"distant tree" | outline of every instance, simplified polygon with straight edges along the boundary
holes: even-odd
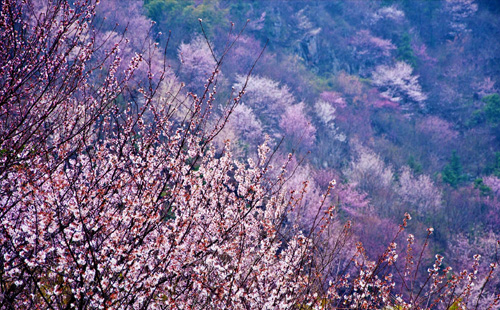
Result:
[[[336,117],[335,113],[336,109],[329,103],[325,101],[321,100],[320,100],[315,103],[314,109],[315,107],[315,111],[321,122],[329,127],[333,127],[334,125],[333,121],[334,121]]]
[[[285,135],[285,139],[289,141],[289,146],[294,149],[298,149],[303,150],[314,145],[316,129],[312,124],[310,118],[306,115],[304,102],[297,104],[288,106],[283,114],[279,123],[280,128],[282,129]]]
[[[260,41],[256,40],[254,37],[246,35],[241,35],[236,42],[232,49],[231,53],[227,55],[223,69],[223,71],[225,67],[230,72],[235,73],[240,75],[245,74],[249,71],[254,62],[256,58],[262,51],[262,47]],[[235,36],[232,37],[234,40]]]
[[[336,189],[335,192],[337,203],[340,209],[348,214],[350,218],[354,219],[358,219],[363,216],[370,216],[371,210],[370,202],[368,198],[366,193],[360,192],[353,188],[353,186],[349,184],[339,184]]]
[[[496,176],[488,176],[483,178],[483,186],[487,188],[487,192],[488,196],[485,196],[483,202],[488,206],[489,210],[487,221],[496,232],[500,233],[497,229],[500,225],[500,177]]]
[[[391,41],[376,37],[371,34],[369,30],[360,30],[351,38],[350,42],[355,56],[358,61],[361,62],[363,69],[374,65],[384,63],[388,60],[392,53],[392,51],[396,49],[396,46],[391,43]]]
[[[455,188],[465,179],[463,172],[462,164],[460,163],[460,159],[456,152],[457,151],[453,151],[450,161],[444,168],[442,172],[442,181],[450,185]]]
[[[499,178],[500,178],[500,152],[495,152],[494,156],[494,160],[492,164],[486,169],[489,173],[491,173],[495,176]]]
[[[424,134],[429,138],[433,140],[436,144],[441,145],[449,145],[449,143],[454,141],[458,136],[458,131],[454,130],[451,123],[436,116],[428,116],[418,122],[416,126],[418,131]]]
[[[181,78],[188,83],[187,85],[190,90],[195,90],[199,91],[204,89],[203,85],[207,83],[208,78],[212,75],[212,71],[216,65],[216,61],[211,51],[207,41],[201,35],[197,35],[190,43],[182,43],[179,48],[178,57],[181,63]]]
[[[373,195],[381,194],[391,190],[393,179],[393,172],[392,168],[384,163],[380,157],[371,150],[363,148],[360,148],[358,152],[358,158],[351,162],[350,167],[345,172],[350,184],[351,184],[361,191]]]
[[[358,77],[354,75],[350,75],[342,71],[336,77],[336,82],[344,94],[351,96],[358,96],[362,94],[363,89],[363,85],[359,78],[360,77]],[[328,101],[329,100],[324,99],[324,100]]]
[[[444,7],[445,12],[449,15],[450,35],[455,36],[464,32],[468,32],[467,25],[467,19],[471,16],[478,10],[478,6],[475,2],[475,0],[446,0],[446,3]]]
[[[500,200],[500,176],[488,176],[490,177],[485,177],[483,180],[485,185],[489,187],[494,195],[496,195]]]
[[[406,15],[404,11],[400,9],[401,5],[396,4],[394,5],[386,6],[382,5],[379,9],[374,12],[371,10],[372,13],[368,16],[368,20],[370,25],[370,30],[377,36],[386,39],[390,39],[394,43],[399,36],[402,31],[404,31],[407,20]]]
[[[408,167],[412,170],[415,175],[419,175],[423,172],[423,168],[421,163],[417,162],[414,156],[410,156],[407,162]]]
[[[345,100],[340,93],[333,91],[325,91],[320,94],[320,98],[325,101],[332,105],[333,105],[334,108],[344,108],[347,106]]]
[[[479,96],[484,96],[491,95],[498,92],[496,91],[498,91],[495,87],[495,81],[490,77],[486,77],[481,81],[474,84],[476,91]]]
[[[144,15],[144,1],[130,1],[108,0],[106,1],[102,1],[97,8],[96,15],[103,28],[102,30],[112,30],[118,33],[121,33],[125,31],[125,36],[136,50],[141,50],[145,41],[149,39],[151,24],[151,20]]]
[[[197,19],[202,19],[205,26],[205,31],[211,39],[216,28],[225,22],[224,15],[226,11],[217,0],[202,1],[202,3],[192,0],[144,0],[144,6],[147,16],[157,23],[157,29],[165,33],[169,31],[173,31],[174,35],[173,39],[176,44],[183,39],[198,35],[202,32]]]
[[[216,144],[218,145],[219,149],[223,149],[226,140],[228,139],[232,141],[231,147],[233,146],[232,150],[235,155],[242,158],[256,158],[257,154],[258,146],[264,142],[264,136],[263,127],[260,121],[256,117],[252,109],[244,104],[240,104],[235,107],[231,117],[219,135],[215,139]]]
[[[266,119],[265,123],[277,127],[279,121],[289,106],[294,105],[295,100],[289,88],[285,85],[281,85],[277,82],[265,77],[257,76],[251,76],[246,86],[245,93],[244,102],[247,106],[251,107],[258,118]],[[236,82],[233,86],[234,89],[238,91],[242,89],[246,82],[246,76],[237,76]]]
[[[486,105],[483,110],[486,118],[488,122],[494,126],[499,126],[500,124],[500,95],[496,94],[491,94],[493,95],[488,95],[482,98],[482,100]]]
[[[471,118],[468,122],[469,126],[475,126],[486,123],[489,125],[490,129],[495,136],[500,140],[500,95],[496,94],[487,95],[483,97],[482,100],[486,105],[481,109],[478,110],[473,113]]]
[[[420,59],[422,65],[425,66],[431,66],[436,64],[437,63],[437,59],[432,57],[428,54],[427,45],[423,44],[412,43],[412,48],[414,55]]]
[[[414,52],[411,44],[411,40],[410,36],[406,31],[399,39],[398,45],[396,53],[397,53],[397,59],[404,62],[409,64],[413,67],[415,68],[417,64],[417,59]]]
[[[380,89],[383,96],[392,101],[396,102],[400,102],[408,107],[411,103],[415,103],[422,108],[424,107],[424,102],[427,98],[426,94],[422,92],[421,87],[418,82],[418,76],[412,75],[413,69],[410,65],[404,62],[398,62],[392,67],[384,65],[378,66],[372,74],[372,83]]]
[[[338,128],[335,123],[336,116],[336,110],[335,106],[341,106],[345,107],[345,102],[343,98],[339,96],[334,96],[328,95],[333,98],[330,99],[334,99],[332,103],[325,101],[321,99],[316,102],[314,106],[314,110],[322,125],[325,126],[327,135],[339,141],[343,142],[346,138],[344,134],[340,133]],[[324,98],[328,96],[324,96],[325,92],[319,97]],[[327,92],[330,93],[335,93],[333,92]]]
[[[480,192],[481,196],[487,196],[491,194],[492,190],[490,187],[485,184],[483,179],[481,178],[476,178],[478,179],[474,180],[474,188],[478,189]]]
[[[376,11],[373,15],[372,18],[374,22],[376,22],[380,20],[386,19],[390,20],[394,22],[401,22],[404,20],[405,16],[404,12],[400,10],[396,7],[396,6],[393,5],[389,6],[384,6]]]
[[[418,177],[414,176],[409,167],[405,166],[400,170],[399,183],[400,187],[397,192],[402,201],[403,208],[408,207],[416,211],[420,214],[431,214],[437,212],[441,205],[442,194],[434,184],[428,175],[421,174]]]

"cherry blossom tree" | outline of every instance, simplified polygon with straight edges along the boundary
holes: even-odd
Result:
[[[336,82],[345,94],[352,96],[358,96],[362,94],[363,89],[363,85],[359,79],[359,78],[353,75],[348,75],[348,74],[344,72],[340,72],[336,77]]]
[[[421,214],[428,214],[436,212],[441,205],[441,193],[437,187],[433,183],[429,176],[421,174],[417,177],[413,175],[410,168],[405,165],[401,170],[399,179],[400,187],[397,193],[401,198],[401,202],[405,210],[411,209],[416,211]]]
[[[310,118],[306,114],[304,110],[305,106],[303,102],[297,104],[288,106],[283,114],[279,123],[280,128],[282,129],[285,135],[285,139],[293,149],[302,149],[310,147],[314,144],[316,129],[311,123]]]
[[[360,30],[352,37],[350,41],[355,57],[361,64],[360,72],[363,73],[367,68],[377,64],[386,63],[389,58],[396,47],[390,40],[383,39],[372,35],[369,30]]]
[[[390,20],[394,22],[401,22],[404,20],[405,16],[404,12],[400,10],[393,5],[391,6],[385,6],[376,11],[372,16],[373,22],[378,22],[376,21],[387,19],[385,20]]]
[[[292,202],[301,200],[298,196],[286,196],[282,191],[284,177],[273,180],[266,178],[269,148],[264,144],[259,150],[259,162],[243,164],[233,160],[227,146],[219,155],[207,145],[221,129],[241,97],[244,87],[217,124],[208,129],[207,112],[201,105],[211,106],[216,91],[194,99],[182,123],[173,124],[172,115],[182,102],[173,97],[162,105],[152,104],[158,85],[151,81],[149,89],[137,89],[142,99],[123,91],[128,80],[118,81],[113,77],[120,59],[113,59],[103,80],[95,78],[85,68],[93,54],[92,45],[87,44],[73,61],[66,58],[79,42],[78,35],[73,46],[71,39],[75,31],[91,31],[94,6],[90,3],[77,3],[76,8],[62,1],[48,4],[46,14],[32,29],[27,23],[32,17],[29,7],[16,2],[4,2],[0,22],[13,31],[2,33],[6,38],[2,56],[3,72],[1,101],[4,112],[1,121],[2,134],[1,211],[0,247],[1,251],[1,303],[11,308],[156,308],[167,307],[188,308],[288,308],[314,299],[305,271],[310,266],[310,242],[299,232],[286,240],[279,239],[280,222]],[[131,64],[125,76],[130,76],[140,60],[140,55]],[[120,109],[116,99],[119,94],[127,100],[125,109]],[[216,66],[206,86],[213,85],[218,70]],[[15,29],[22,29],[27,40],[21,40]],[[21,44],[33,44],[33,49],[17,49]],[[152,115],[152,122],[145,122],[146,113]],[[50,43],[47,49],[38,43]],[[35,81],[42,85],[33,88]]]
[[[345,108],[347,105],[345,100],[341,95],[340,93],[332,91],[325,91],[320,94],[320,99],[329,103],[335,108]]]
[[[404,62],[398,62],[393,66],[381,65],[376,68],[372,75],[372,83],[382,91],[382,95],[393,102],[410,103],[416,103],[421,108],[425,105],[423,105],[427,97],[422,91],[421,87],[418,82],[418,76],[412,75],[413,69],[410,65]]]
[[[345,172],[351,184],[362,191],[371,193],[379,191],[383,189],[386,190],[392,186],[393,178],[393,172],[392,167],[386,165],[379,156],[372,151],[363,147],[359,147],[358,158],[352,162],[349,168]]]
[[[222,130],[217,136],[214,141],[220,150],[224,146],[227,139],[234,141],[232,151],[236,157],[242,158],[252,157],[256,158],[258,146],[264,142],[264,138],[263,127],[260,121],[256,117],[252,109],[245,104],[241,103],[235,107],[232,113],[232,116]]]
[[[315,112],[321,123],[326,129],[318,131],[319,135],[318,139],[320,139],[322,135],[327,137],[327,139],[333,138],[338,141],[342,142],[346,141],[346,135],[339,131],[338,127],[336,126],[334,121],[337,117],[336,113],[336,109],[334,105],[320,99],[315,103],[314,108]]]
[[[341,184],[336,188],[335,193],[337,197],[337,201],[340,207],[347,212],[350,216],[354,218],[358,218],[364,214],[371,213],[371,208],[369,204],[370,203],[366,193],[361,193],[355,189],[349,184]]]
[[[448,15],[450,19],[449,22],[451,30],[450,34],[454,36],[464,32],[468,32],[467,25],[467,18],[474,14],[478,10],[478,6],[475,2],[475,0],[446,0],[446,3],[444,7],[444,10]]]
[[[356,157],[344,171],[345,176],[351,185],[360,192],[367,194],[375,209],[376,213],[380,215],[389,216],[390,212],[394,207],[394,195],[393,184],[394,174],[393,169],[390,165],[386,165],[379,155],[367,148],[354,144],[357,153]]]
[[[295,103],[295,100],[289,88],[285,85],[281,85],[277,82],[265,77],[257,76],[251,76],[247,83],[245,76],[237,76],[237,81],[233,86],[234,89],[240,91],[246,82],[245,95],[243,102],[254,110],[258,118],[266,118],[266,123],[276,126],[288,107]]]
[[[134,58],[129,68],[124,73],[124,79],[120,81],[114,76],[122,60],[117,54],[119,49],[117,44],[103,52],[104,57],[97,61],[92,58],[95,53],[100,52],[100,47],[96,43],[90,25],[93,21],[95,6],[92,1],[81,1],[74,9],[65,1],[58,1],[36,10],[38,3],[22,5],[16,1],[7,1],[2,3],[1,20],[1,44],[0,59],[2,66],[0,79],[2,86],[0,93],[1,110],[0,127],[0,147],[2,154],[0,172],[3,176],[10,169],[39,154],[48,154],[62,149],[64,145],[77,136],[92,136],[91,126],[108,109],[125,81],[130,78],[131,74],[140,61],[140,56]],[[66,159],[74,148],[70,148],[66,154],[60,153],[60,160]],[[102,72],[101,68],[106,69],[109,73],[102,78],[95,73]],[[92,86],[86,82],[93,77],[99,84]]]
[[[233,47],[231,52],[228,56],[222,69],[226,68],[231,72],[241,75],[246,74],[253,64],[257,55],[261,54],[262,48],[261,43],[251,36],[241,35]],[[251,29],[253,24],[255,25],[256,20],[252,20],[246,26]],[[263,14],[265,17],[265,12]]]
[[[438,144],[443,144],[448,145],[455,140],[458,136],[458,132],[452,128],[450,123],[436,116],[429,116],[421,120],[417,125],[417,130],[423,133],[429,137],[433,140]]]
[[[192,90],[203,90],[206,83],[211,74],[213,69],[216,65],[216,61],[213,56],[208,43],[201,35],[197,35],[190,43],[182,43],[179,48],[179,58],[181,62],[181,76],[183,80],[188,81],[188,87]]]

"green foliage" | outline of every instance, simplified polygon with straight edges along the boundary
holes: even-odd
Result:
[[[259,18],[261,13],[264,9],[263,2],[259,1],[251,1],[253,2],[242,0],[231,1],[229,8],[229,12],[231,17],[234,22],[245,22],[248,18],[252,21]]]
[[[493,95],[488,95],[482,98],[482,101],[486,104],[484,108],[476,111],[472,114],[471,118],[468,122],[468,126],[473,127],[482,123],[487,122],[494,127],[500,127],[500,96],[497,94],[491,94]]]
[[[494,165],[492,173],[497,177],[500,178],[500,152],[496,152],[495,155],[495,165]]]
[[[453,188],[457,188],[458,184],[462,182],[464,179],[463,170],[462,166],[460,162],[460,159],[456,152],[457,151],[453,151],[451,159],[449,164],[445,166],[442,172],[442,178],[443,182],[448,184],[452,186]]]
[[[478,110],[473,112],[470,118],[466,123],[466,126],[470,128],[477,126],[485,121],[484,114],[482,110]]]
[[[500,124],[500,96],[497,94],[493,94],[491,95],[485,96],[482,100],[486,105],[483,110],[484,112],[485,117],[488,122],[494,126],[499,126]]]
[[[423,169],[422,165],[418,162],[417,162],[413,156],[410,156],[407,162],[408,166],[411,168],[414,173],[414,174],[419,175],[423,173]]]
[[[462,309],[460,305],[461,305],[461,303],[462,299],[460,298],[454,302],[450,307],[449,310],[457,310]]]
[[[409,64],[414,68],[416,67],[417,63],[417,58],[414,54],[414,52],[411,46],[411,40],[410,36],[406,31],[401,37],[398,45],[397,52],[397,59],[405,62]]]
[[[147,16],[158,23],[165,22],[173,23],[177,22],[181,22],[180,17],[178,13],[183,11],[182,10],[186,7],[193,4],[193,1],[188,0],[184,1],[172,0],[145,0],[144,7],[146,11]]]
[[[495,176],[500,178],[500,152],[495,152],[493,162],[490,162],[484,170],[484,173],[487,174],[491,174]]]
[[[483,196],[488,196],[492,193],[492,189],[485,184],[484,183],[482,178],[479,178],[474,181],[474,188],[478,189],[480,191],[480,195]]]
[[[148,17],[155,21],[158,25],[160,31],[166,32],[172,30],[178,36],[184,34],[191,35],[194,33],[200,33],[201,29],[199,25],[199,19],[203,19],[203,26],[209,37],[213,35],[214,29],[218,26],[224,24],[227,11],[221,8],[218,0],[207,0],[196,6],[193,0],[144,0],[144,7]]]

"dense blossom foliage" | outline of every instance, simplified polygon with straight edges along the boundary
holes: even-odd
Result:
[[[277,123],[287,108],[293,104],[295,100],[287,85],[281,85],[277,82],[265,77],[257,76],[251,76],[247,83],[245,75],[237,77],[237,83],[232,87],[239,92],[246,84],[245,95],[243,102],[254,110],[258,117],[262,119],[266,119],[268,123]]]
[[[372,76],[372,83],[382,90],[382,95],[388,99],[395,102],[415,102],[422,106],[422,103],[428,98],[422,91],[421,87],[418,82],[418,76],[412,75],[413,69],[410,65],[404,62],[398,62],[393,66],[382,65],[377,67]]]
[[[182,64],[181,69],[181,73],[184,79],[191,82],[188,86],[193,89],[199,88],[204,89],[203,86],[208,78],[211,74],[213,69],[216,65],[216,61],[211,53],[209,45],[201,35],[194,38],[190,43],[182,43],[179,48],[179,58]]]
[[[281,128],[286,135],[286,139],[289,139],[292,145],[298,148],[303,147],[309,147],[313,145],[315,137],[316,128],[312,125],[310,120],[306,115],[304,109],[304,103],[298,103],[300,104],[291,105],[286,108],[285,112],[282,116],[279,124]]]
[[[403,203],[407,208],[411,208],[417,210],[419,214],[431,214],[439,208],[441,204],[441,194],[440,192],[433,183],[429,176],[425,175],[414,176],[409,167],[404,166],[401,170],[399,179],[400,189],[398,192],[401,198]]]

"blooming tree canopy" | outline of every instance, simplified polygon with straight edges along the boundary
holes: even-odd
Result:
[[[404,62],[398,62],[393,66],[384,65],[378,66],[372,74],[372,83],[382,91],[382,95],[393,102],[400,102],[404,103],[413,102],[422,107],[424,101],[428,98],[422,91],[421,87],[418,82],[418,76],[412,75],[413,69],[410,65]]]

